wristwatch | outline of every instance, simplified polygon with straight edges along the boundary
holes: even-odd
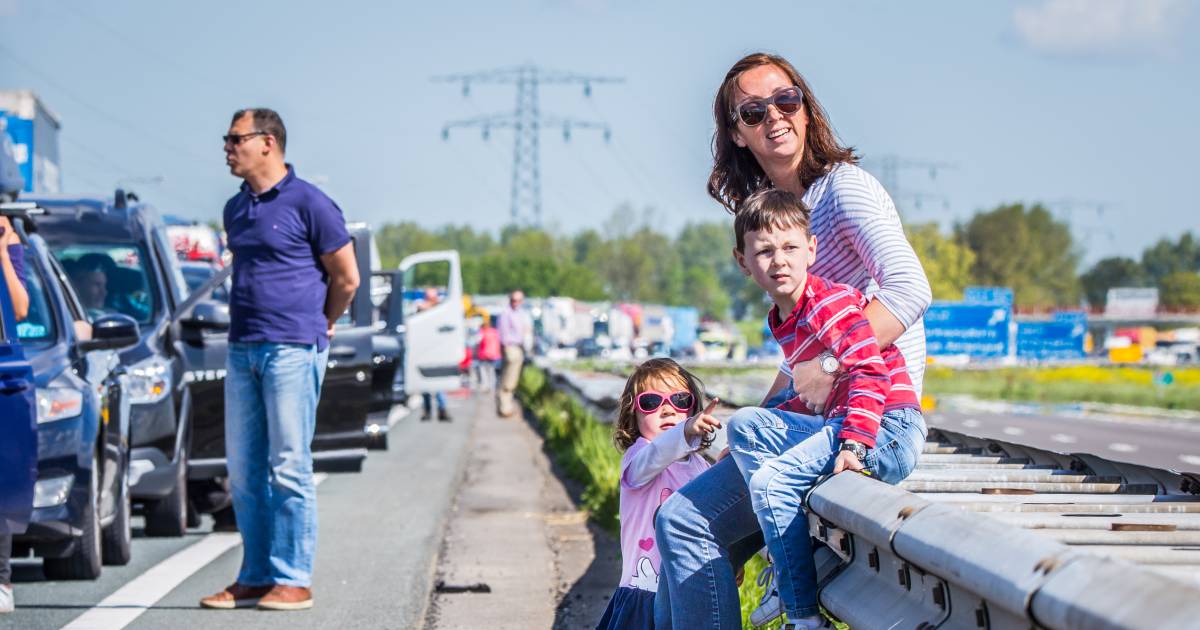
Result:
[[[848,439],[842,441],[839,451],[848,451],[853,453],[860,462],[864,462],[867,455],[867,447],[863,444],[854,440]]]
[[[830,375],[836,375],[840,369],[840,362],[831,352],[827,351],[818,355],[817,359],[823,372]]]

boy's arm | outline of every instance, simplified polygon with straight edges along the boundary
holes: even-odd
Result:
[[[624,463],[621,482],[625,487],[636,488],[646,485],[673,463],[685,457],[699,448],[699,440],[694,440],[694,445],[686,439],[685,432],[686,422],[680,422],[640,448]]]
[[[863,313],[858,295],[850,288],[835,284],[831,291],[818,294],[809,300],[815,305],[805,320],[808,328],[827,349],[838,359],[849,382],[847,405],[848,409],[842,428],[837,437],[842,440],[851,439],[873,449],[885,401],[890,391],[891,383],[886,364],[881,356],[877,340],[868,320]]]

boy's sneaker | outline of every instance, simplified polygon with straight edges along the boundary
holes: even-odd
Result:
[[[825,626],[825,619],[818,614],[817,616],[800,619],[796,621],[790,621],[782,626],[782,630],[818,630]]]
[[[9,613],[14,612],[15,604],[13,592],[11,585],[0,585],[0,614]]]
[[[758,585],[764,588],[764,595],[758,607],[751,613],[750,620],[753,626],[762,626],[779,617],[783,614],[782,604],[775,577],[775,566],[770,564],[759,573],[757,581]]]

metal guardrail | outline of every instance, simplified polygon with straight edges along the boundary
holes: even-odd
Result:
[[[1200,589],[1120,559],[1095,555],[1044,535],[944,503],[938,503],[860,475],[841,474],[829,478],[812,490],[807,499],[812,534],[826,543],[845,563],[822,587],[819,598],[823,606],[854,628],[898,627],[915,628],[1017,628],[1041,627],[1059,629],[1138,628],[1195,628],[1200,621]]]
[[[821,604],[856,629],[891,628],[1200,628],[1200,477],[1107,460],[1090,454],[1065,454],[933,428],[916,471],[897,488],[856,474],[830,476],[807,496],[811,533],[827,545],[818,551],[818,572],[822,577]],[[619,376],[575,373],[550,367],[553,382],[593,408],[610,408],[624,381]]]

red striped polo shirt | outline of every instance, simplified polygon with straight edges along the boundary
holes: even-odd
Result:
[[[768,313],[768,322],[790,366],[812,359],[828,349],[841,363],[842,369],[824,406],[827,418],[846,416],[838,439],[852,439],[873,448],[883,413],[906,408],[921,409],[903,357],[894,344],[880,353],[877,341],[863,310],[868,302],[857,289],[809,274],[796,307],[782,322],[777,306]],[[815,412],[797,397],[782,403],[779,408],[811,415]]]

